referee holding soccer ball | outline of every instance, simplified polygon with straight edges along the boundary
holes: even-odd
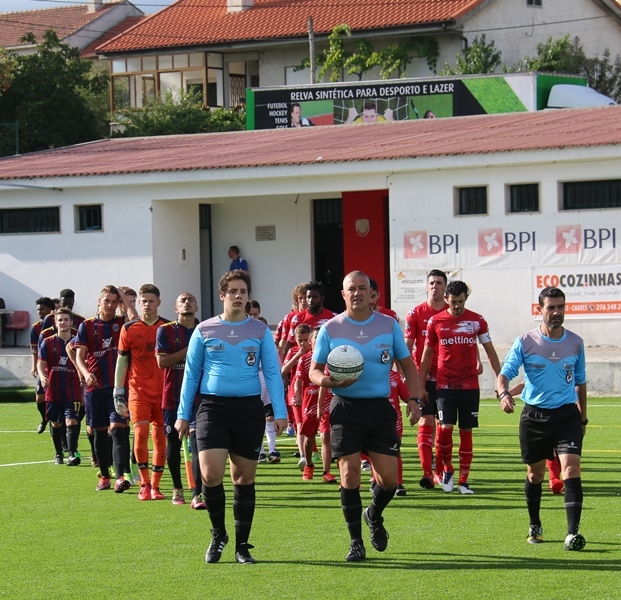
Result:
[[[420,390],[418,374],[398,324],[393,318],[373,311],[369,306],[370,296],[369,278],[362,271],[353,271],[344,278],[342,295],[346,305],[346,310],[323,325],[319,332],[314,349],[310,373],[310,380],[322,387],[332,388],[334,394],[330,417],[333,456],[338,459],[341,482],[341,503],[352,543],[345,561],[357,562],[365,559],[366,553],[362,537],[362,517],[369,527],[371,543],[376,550],[383,552],[388,545],[388,534],[383,524],[383,511],[395,494],[397,482],[397,458],[399,454],[400,440],[396,428],[396,414],[388,399],[390,391],[389,374],[394,360],[398,361],[404,373],[411,397],[406,406],[411,425],[418,423]],[[364,358],[364,369],[358,378],[338,381],[324,373],[330,351],[346,343],[358,349]],[[363,513],[360,493],[361,465],[361,451],[372,459],[377,484],[374,489],[372,503]]]

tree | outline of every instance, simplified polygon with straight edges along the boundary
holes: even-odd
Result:
[[[351,37],[352,33],[351,29],[347,24],[335,26],[328,37],[328,48],[317,54],[316,63],[319,68],[316,80],[321,81],[329,72],[329,82],[336,82],[340,80],[343,72],[352,75],[356,75],[360,81],[364,73],[376,67],[380,67],[380,78],[389,79],[395,71],[398,77],[404,77],[408,66],[416,56],[426,58],[430,71],[436,72],[437,59],[439,55],[439,48],[435,39],[427,37],[408,37],[388,46],[382,50],[377,51],[369,40],[362,38],[355,41],[353,50],[347,50],[345,46],[344,37]],[[310,67],[310,60],[306,57],[295,70],[299,71]]]
[[[172,91],[168,91],[161,100],[152,100],[142,108],[133,107],[119,111],[117,118],[122,130],[113,133],[113,137],[126,137],[172,135],[230,131],[237,131],[245,129],[245,112],[234,109],[218,108],[212,110],[202,107],[202,94],[196,91],[181,92],[174,96]]]
[[[17,121],[19,125],[21,152],[29,152],[84,142],[104,137],[107,132],[107,119],[102,117],[101,111],[92,107],[92,99],[98,96],[108,97],[107,75],[93,72],[92,62],[81,58],[79,50],[62,43],[52,29],[44,34],[42,43],[37,43],[32,32],[21,39],[36,45],[36,52],[30,55],[0,54],[0,73],[6,73],[8,60],[13,62],[12,79],[0,97],[0,113],[3,121]],[[0,155],[14,154],[13,141],[3,136],[0,146]]]
[[[501,60],[501,53],[498,49],[497,51],[494,40],[487,44],[486,35],[482,34],[480,39],[476,36],[464,53],[458,54],[456,58],[457,61],[454,67],[446,63],[441,71],[441,75],[460,75],[471,74],[494,73],[502,63]]]

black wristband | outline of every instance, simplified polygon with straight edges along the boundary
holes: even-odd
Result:
[[[501,400],[506,396],[512,397],[511,396],[511,394],[507,391],[503,391],[498,397],[499,400]]]
[[[587,426],[589,422],[588,418],[587,420],[586,418],[583,422],[582,420],[582,425],[585,426]]]
[[[421,401],[420,398],[410,397],[412,398],[409,398],[408,402],[413,400],[414,401],[420,406]]]

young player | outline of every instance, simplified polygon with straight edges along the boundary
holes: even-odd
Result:
[[[423,475],[419,483],[422,488],[427,489],[433,488],[435,483],[441,483],[443,470],[439,440],[439,428],[436,433],[437,406],[436,399],[436,376],[438,355],[437,348],[433,355],[427,378],[424,384],[428,399],[427,404],[421,408],[421,417],[419,421],[417,441],[420,462],[422,467]],[[442,271],[434,269],[427,274],[427,300],[407,313],[404,338],[419,371],[421,368],[421,361],[427,333],[427,324],[430,318],[446,310],[448,306],[444,298],[447,281],[447,275]],[[432,469],[434,438],[435,442],[436,471],[435,476]]]
[[[118,413],[127,418],[130,414],[134,430],[134,451],[138,464],[141,485],[138,499],[142,501],[166,499],[160,490],[160,482],[164,469],[166,453],[166,439],[164,419],[162,408],[163,374],[158,365],[155,353],[157,331],[159,326],[169,322],[158,315],[158,308],[161,304],[159,288],[152,284],[144,284],[139,291],[139,305],[141,309],[141,317],[128,322],[122,328],[119,343],[119,352],[115,372],[114,404]],[[149,450],[148,445],[150,424],[152,424],[151,435],[153,443],[152,471],[154,476],[149,477]],[[129,388],[129,407],[125,401],[125,382]]]
[[[477,351],[477,342],[482,343],[491,366],[496,376],[500,371],[500,363],[489,334],[487,323],[483,317],[465,308],[469,293],[467,285],[461,281],[452,281],[446,286],[445,295],[448,309],[430,318],[427,324],[427,336],[421,362],[420,381],[427,381],[433,359],[434,349],[438,345],[437,387],[436,392],[440,424],[440,446],[444,471],[441,489],[448,493],[454,490],[454,471],[452,463],[453,435],[454,424],[459,423],[460,442],[459,451],[459,478],[458,489],[461,494],[474,494],[468,483],[473,454],[473,442],[472,429],[478,427],[478,416],[480,393],[478,375],[479,363]]]
[[[113,399],[114,374],[117,358],[120,333],[125,321],[125,317],[116,317],[116,311],[125,294],[113,285],[107,285],[101,291],[98,303],[98,316],[86,320],[80,324],[75,341],[76,363],[82,375],[85,385],[85,402],[87,422],[94,432],[94,442],[96,458],[101,474],[96,490],[101,491],[110,489],[110,469],[109,432],[112,439],[112,452],[114,468],[116,477],[115,492],[121,493],[130,488],[130,481],[123,476],[129,468],[126,464],[128,451],[126,434],[127,420],[116,412]]]
[[[59,308],[55,315],[56,334],[42,338],[39,345],[37,366],[41,384],[45,390],[46,412],[47,419],[51,424],[52,438],[55,449],[55,464],[63,464],[62,439],[62,423],[67,426],[67,442],[69,455],[67,465],[76,466],[80,464],[81,460],[77,451],[80,428],[79,421],[79,415],[83,398],[79,375],[74,365],[69,358],[66,351],[66,347],[72,337],[71,324],[71,310],[64,308]]]
[[[177,320],[160,326],[157,332],[156,343],[156,359],[159,367],[164,370],[164,384],[162,398],[162,406],[167,438],[166,457],[173,484],[172,505],[185,505],[181,472],[181,447],[182,443],[174,427],[176,421],[185,364],[185,359],[190,338],[196,326],[196,315],[198,308],[196,297],[187,291],[176,298],[175,311],[178,315]],[[198,482],[192,496],[193,505],[203,502],[200,496],[202,489]],[[195,437],[195,426],[190,426],[190,437]],[[198,464],[198,457],[194,451],[192,460]],[[194,481],[200,482],[200,477]]]

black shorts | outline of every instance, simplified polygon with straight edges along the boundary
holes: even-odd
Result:
[[[570,404],[554,409],[544,409],[526,404],[523,409],[520,418],[519,433],[522,461],[528,464],[533,464],[546,459],[553,459],[555,449],[558,454],[572,454],[581,455],[583,432],[581,414],[576,404]]]
[[[103,388],[84,393],[86,412],[87,425],[95,429],[101,429],[109,427],[110,424],[117,423],[127,425],[128,420],[122,417],[115,411],[113,397],[113,388]]]
[[[58,401],[46,401],[46,419],[51,422],[58,423],[65,423],[66,420],[73,420],[80,421],[80,411],[82,404],[81,402]]]
[[[396,428],[397,415],[394,409],[387,398],[360,399],[350,400],[335,395],[331,403],[330,410],[332,456],[336,458],[361,452],[368,453],[369,451],[391,456],[398,456],[401,441]]]
[[[421,416],[433,416],[437,418],[438,412],[437,408],[436,389],[436,381],[427,380],[425,386],[428,396],[427,404],[421,407]]]
[[[438,417],[441,424],[452,425],[459,424],[459,428],[464,429],[478,428],[478,417],[480,394],[480,389],[463,390],[445,389],[440,389],[436,391],[438,411]]]
[[[258,460],[265,430],[265,415],[264,406],[260,396],[236,397],[223,397],[212,395],[202,395],[196,418],[196,435],[198,452],[211,449],[226,449],[231,453],[252,460]]]

